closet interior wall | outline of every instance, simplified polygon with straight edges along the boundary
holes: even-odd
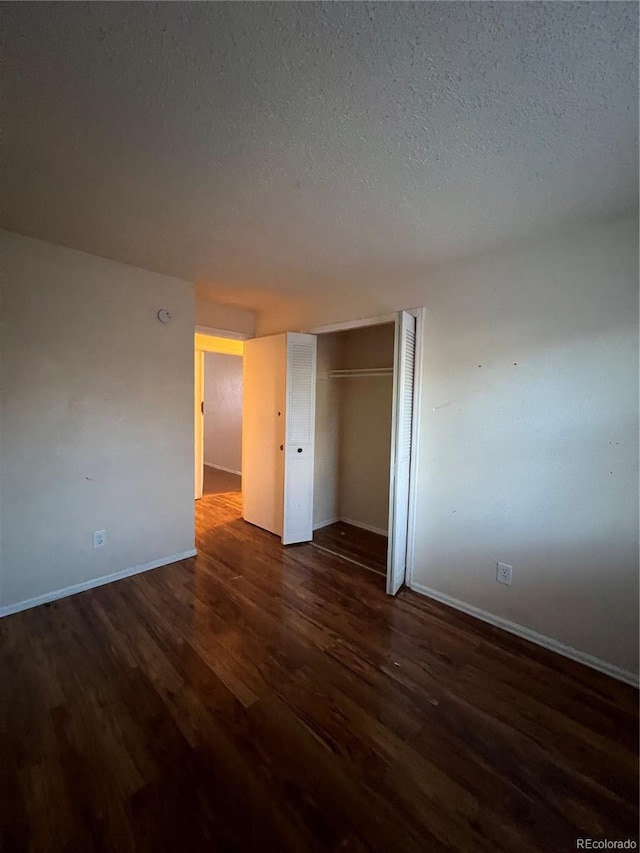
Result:
[[[340,520],[386,535],[388,526],[390,457],[392,410],[392,375],[330,378],[331,370],[358,370],[393,366],[394,352],[394,324],[384,324],[318,336],[318,352],[314,497],[314,529],[319,528]]]

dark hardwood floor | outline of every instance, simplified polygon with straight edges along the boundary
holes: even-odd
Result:
[[[245,524],[238,518],[238,493],[204,497],[197,505],[197,557],[0,620],[0,848],[4,851],[350,851],[573,851],[579,838],[638,839],[638,698],[635,690],[403,589],[395,600],[386,597],[377,576],[306,545],[283,549],[276,537]]]
[[[314,531],[313,544],[318,547],[371,569],[386,576],[388,537],[359,528],[347,523],[340,521]]]

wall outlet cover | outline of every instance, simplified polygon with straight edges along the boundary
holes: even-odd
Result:
[[[513,568],[511,565],[501,562],[497,562],[496,582],[510,586],[512,583],[512,578]]]

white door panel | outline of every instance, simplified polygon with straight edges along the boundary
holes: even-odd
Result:
[[[313,536],[313,499],[316,369],[317,338],[309,334],[287,333],[287,358],[285,451],[283,544],[310,541]]]
[[[243,371],[243,418],[242,473],[243,519],[281,537],[283,530],[284,464],[285,400],[286,335],[279,335],[245,341],[244,348]]]
[[[288,456],[286,462],[286,472],[285,495],[283,544],[291,544],[296,542],[309,541],[312,537],[312,517],[310,522],[309,513],[313,506],[313,458],[308,455],[297,456],[294,450],[294,454]]]
[[[396,323],[396,355],[394,369],[394,420],[392,441],[388,556],[386,592],[394,596],[404,582],[406,568],[412,434],[414,399],[415,356],[416,340],[416,318],[406,312],[401,312]]]
[[[243,460],[242,464],[243,518],[281,537],[283,544],[311,541],[313,533],[313,500],[315,404],[316,338],[312,335],[288,333],[264,338],[253,339],[245,342],[243,380]]]

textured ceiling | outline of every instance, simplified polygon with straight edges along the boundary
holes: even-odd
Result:
[[[637,204],[638,58],[638,5],[634,3],[230,3],[3,3],[4,66],[2,217],[5,228],[196,282],[199,295],[243,307],[267,309],[313,292],[338,295],[346,289],[401,287],[441,260],[555,229],[577,219],[609,215]]]

